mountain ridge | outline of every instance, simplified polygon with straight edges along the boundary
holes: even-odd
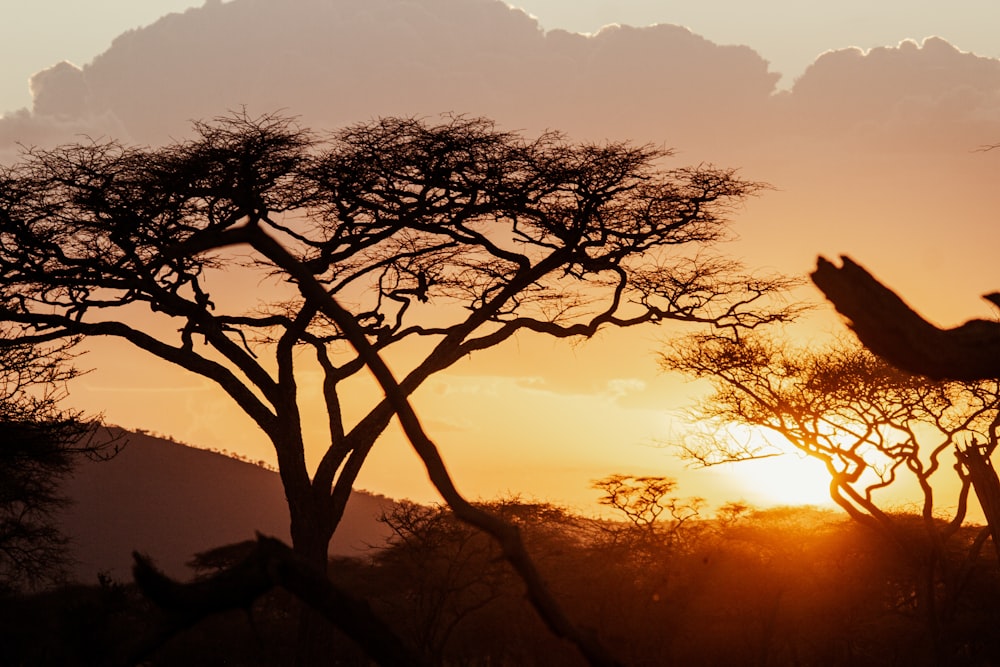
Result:
[[[256,532],[290,541],[288,510],[278,474],[259,465],[143,432],[111,427],[110,432],[123,438],[124,448],[109,461],[82,460],[64,485],[64,494],[70,501],[59,517],[62,530],[70,541],[71,579],[84,583],[94,583],[99,572],[118,580],[131,580],[132,551],[144,553],[169,575],[188,579],[193,573],[186,565],[196,553],[254,537]],[[329,550],[332,556],[359,556],[383,543],[389,532],[376,518],[394,502],[390,498],[355,490]]]

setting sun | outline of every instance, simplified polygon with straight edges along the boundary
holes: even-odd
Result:
[[[833,505],[829,492],[830,479],[823,464],[818,461],[792,453],[766,458],[723,465],[724,475],[732,480],[734,486],[745,490],[747,500],[760,505]]]

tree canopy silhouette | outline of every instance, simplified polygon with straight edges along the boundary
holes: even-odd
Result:
[[[1000,416],[1000,380],[936,382],[897,369],[857,344],[839,340],[821,349],[798,348],[776,338],[752,334],[735,341],[717,336],[698,336],[679,341],[661,357],[662,367],[710,380],[714,391],[693,409],[693,418],[725,424],[735,423],[761,429],[825,465],[830,477],[830,497],[854,518],[892,530],[892,518],[879,508],[878,494],[891,485],[909,482],[922,492],[922,514],[929,522],[941,516],[940,498],[935,499],[935,485],[953,473],[948,461],[955,449],[972,438],[995,443]],[[755,451],[726,438],[707,438],[690,444],[685,453],[705,465],[757,457],[782,450],[762,445]],[[956,495],[944,504],[956,512],[954,529],[963,521],[970,481],[964,475]]]
[[[663,367],[710,380],[714,389],[692,412],[700,424],[741,424],[778,437],[779,444],[754,447],[719,436],[691,442],[685,454],[705,465],[743,460],[781,452],[780,443],[823,463],[828,473],[830,497],[854,519],[872,528],[925,572],[924,585],[915,589],[915,610],[922,614],[935,637],[952,619],[967,571],[977,559],[989,532],[982,530],[977,541],[955,548],[967,513],[970,490],[975,477],[966,460],[979,440],[990,453],[996,447],[1000,426],[1000,380],[935,381],[897,369],[855,342],[838,341],[823,349],[798,348],[754,332],[737,341],[717,336],[697,336],[677,343],[661,357]],[[919,513],[920,522],[890,506],[886,490],[909,488]],[[963,552],[967,558],[957,565],[947,551]]]
[[[789,307],[770,308],[768,298],[789,281],[743,275],[737,263],[712,250],[729,236],[729,214],[764,186],[711,166],[665,169],[666,149],[622,143],[572,144],[555,132],[529,140],[478,118],[450,117],[437,124],[411,118],[389,118],[347,127],[326,137],[299,127],[289,118],[239,114],[195,124],[193,138],[160,148],[133,148],[114,142],[95,142],[27,152],[21,161],[0,172],[0,316],[18,326],[7,339],[36,342],[98,336],[120,339],[216,383],[272,441],[289,506],[293,544],[298,555],[320,567],[366,456],[396,413],[440,489],[451,485],[444,467],[405,400],[429,378],[473,352],[498,345],[521,331],[562,338],[589,337],[605,326],[625,327],[674,319],[736,329],[789,317]],[[310,349],[321,372],[328,431],[328,446],[312,472],[306,465],[298,371],[308,366],[298,349]],[[343,408],[344,394],[367,376],[366,364],[385,393],[358,420],[349,420]],[[235,282],[274,289],[254,311],[218,285]],[[416,361],[393,357],[398,382],[379,357],[407,341],[423,341]],[[453,488],[441,491],[452,507],[461,500]]]

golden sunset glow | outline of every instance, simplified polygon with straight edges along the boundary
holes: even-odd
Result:
[[[117,664],[277,666],[466,665],[975,667],[1000,664],[1000,434],[1000,38],[1000,2],[703,0],[25,0],[3,7],[0,92],[0,663],[19,665]]]
[[[969,316],[993,317],[993,310],[977,296],[997,289],[993,252],[1000,193],[995,184],[1000,152],[975,150],[1000,140],[1000,64],[993,37],[982,30],[997,19],[996,8],[980,6],[945,12],[872,11],[865,22],[846,18],[869,7],[792,7],[782,4],[674,7],[661,3],[549,2],[481,3],[468,11],[444,2],[434,20],[419,12],[396,12],[386,3],[346,3],[334,26],[307,32],[290,26],[324,25],[308,6],[266,5],[241,15],[242,0],[203,3],[161,0],[134,7],[74,18],[94,40],[104,29],[104,43],[64,38],[41,28],[59,2],[37,3],[19,10],[24,27],[3,44],[14,82],[0,87],[0,159],[15,160],[19,144],[51,145],[85,136],[119,137],[127,143],[158,145],[190,132],[190,121],[246,106],[255,113],[283,109],[320,132],[387,114],[436,118],[442,113],[484,115],[530,136],[555,128],[574,141],[629,140],[677,149],[664,168],[712,162],[773,186],[730,211],[734,241],[719,248],[754,269],[804,277],[819,255],[849,254],[868,264],[936,322],[949,325]],[[473,496],[489,497],[509,490],[585,506],[592,501],[588,481],[613,472],[661,473],[679,478],[681,494],[706,495],[716,505],[745,493],[764,503],[827,503],[827,482],[821,464],[788,456],[714,470],[692,470],[663,445],[685,428],[671,417],[699,395],[696,386],[658,372],[655,355],[666,342],[697,327],[670,323],[621,331],[606,328],[588,342],[520,336],[463,360],[414,396],[422,418]],[[94,340],[82,364],[94,370],[73,383],[73,404],[114,423],[275,464],[274,450],[253,423],[212,384],[111,340]],[[366,487],[385,494],[435,499],[421,468],[399,433],[390,431],[359,478]],[[328,443],[318,377],[304,360],[301,386],[317,395],[304,403],[307,458],[313,466]],[[236,270],[221,272],[211,296],[254,309],[270,295],[266,283],[243,284]],[[841,319],[822,304],[791,331],[802,340],[844,332]],[[355,419],[380,393],[370,384],[346,400],[345,409]],[[379,52],[380,59],[338,68],[360,52]],[[243,48],[258,36],[275,45],[267,54]],[[821,303],[808,283],[789,298]],[[188,44],[184,60],[163,51],[166,44]],[[404,355],[389,361],[402,373],[413,361]],[[797,30],[777,32],[794,12]],[[112,44],[114,35],[141,26]]]

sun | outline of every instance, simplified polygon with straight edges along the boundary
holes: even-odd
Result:
[[[753,504],[762,506],[807,505],[830,506],[834,504],[829,494],[830,477],[825,467],[820,461],[792,453],[783,455],[722,465],[720,472],[731,480],[732,485],[743,493],[745,499]]]
[[[711,442],[730,441],[735,444],[732,454],[737,457],[741,454],[760,456],[726,463],[715,463],[712,467],[730,494],[737,493],[748,503],[761,507],[809,505],[830,507],[835,505],[829,494],[831,478],[823,462],[799,452],[785,443],[777,442],[762,429],[731,422],[720,429],[710,430],[708,434]]]

